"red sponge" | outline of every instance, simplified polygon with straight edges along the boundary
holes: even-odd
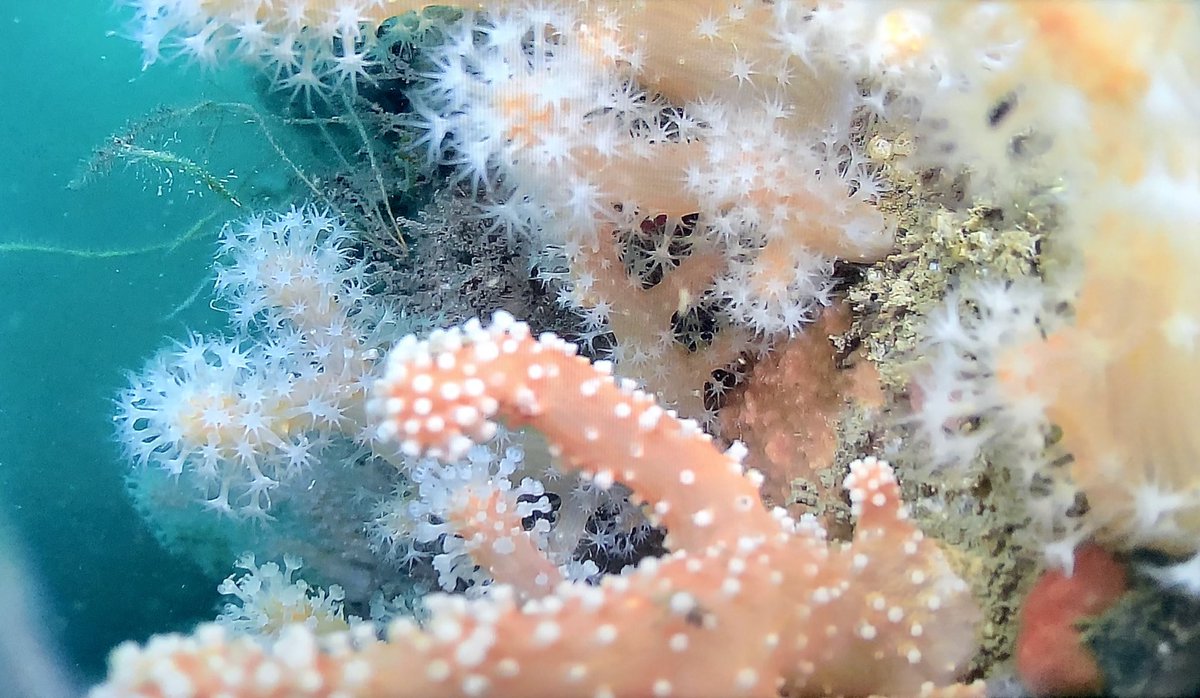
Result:
[[[1104,686],[1099,667],[1089,649],[1082,645],[1078,623],[1107,609],[1123,595],[1128,585],[1126,569],[1110,553],[1091,543],[1076,549],[1073,574],[1069,576],[1058,570],[1047,570],[1035,584],[1022,607],[1016,651],[1017,670],[1026,687],[1038,695],[1082,695],[1099,693]]]

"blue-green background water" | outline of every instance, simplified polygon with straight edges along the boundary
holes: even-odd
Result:
[[[0,253],[0,503],[11,534],[28,559],[28,573],[47,603],[34,616],[63,650],[64,662],[81,684],[96,680],[108,650],[119,641],[189,624],[214,613],[215,585],[189,563],[164,551],[130,505],[121,484],[125,467],[111,432],[112,399],[124,382],[123,372],[137,369],[169,337],[183,337],[186,328],[219,330],[204,293],[182,311],[174,312],[210,275],[215,229],[240,212],[216,197],[188,195],[186,183],[158,194],[158,180],[121,169],[79,191],[66,188],[79,164],[106,136],[157,105],[187,105],[206,98],[249,100],[249,79],[235,69],[210,73],[179,65],[157,65],[143,72],[138,47],[120,36],[123,12],[102,0],[6,0],[0,4],[0,96],[0,244],[17,242],[86,250],[132,249],[170,241],[210,213],[217,214],[203,235],[170,251],[98,258],[70,254],[8,250]],[[179,149],[208,156],[214,172],[238,171],[241,179],[273,176],[253,138],[232,128],[211,148],[180,138]],[[8,609],[26,599],[0,599],[0,623]]]

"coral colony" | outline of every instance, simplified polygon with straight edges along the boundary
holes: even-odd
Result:
[[[214,624],[117,647],[95,696],[620,696],[979,695],[990,689],[1037,693],[1154,690],[1176,680],[1197,646],[1183,620],[1151,637],[1150,668],[1131,678],[1104,659],[1130,579],[1186,606],[1200,593],[1200,276],[1200,20],[1185,3],[642,0],[445,2],[410,0],[136,0],[131,30],[149,65],[172,57],[206,66],[252,64],[288,108],[363,139],[332,190],[301,191],[293,201],[228,223],[219,243],[214,305],[229,316],[224,334],[183,336],[128,379],[115,422],[130,461],[129,491],[164,543],[222,576],[226,605]],[[401,200],[397,158],[409,158],[428,192],[420,205],[391,213]],[[1056,592],[1092,601],[1058,605]]]

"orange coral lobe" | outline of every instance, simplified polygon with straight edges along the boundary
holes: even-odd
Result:
[[[1145,92],[1149,79],[1144,69],[1133,60],[1128,52],[1113,49],[1128,44],[1128,39],[1121,36],[1120,30],[1100,14],[1106,10],[1102,5],[1079,2],[1027,3],[1023,6],[1032,16],[1050,53],[1061,63],[1063,76],[1070,76],[1091,100],[1115,102],[1129,107]]]

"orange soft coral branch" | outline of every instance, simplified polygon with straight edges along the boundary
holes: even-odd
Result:
[[[911,694],[951,680],[973,648],[975,609],[963,583],[949,571],[938,548],[909,522],[890,466],[873,458],[853,463],[846,485],[859,525],[852,543],[828,545],[819,526],[766,512],[756,490],[757,477],[743,473],[736,454],[722,453],[691,423],[679,420],[551,335],[534,340],[524,325],[500,314],[487,329],[475,322],[422,342],[409,337],[394,352],[374,406],[386,436],[398,437],[409,451],[450,455],[489,435],[493,419],[534,424],[559,448],[566,464],[603,482],[621,479],[672,528],[674,552],[662,559],[646,559],[632,572],[607,577],[597,586],[561,582],[550,596],[520,605],[511,587],[499,586],[483,600],[431,596],[431,620],[424,630],[405,620],[392,625],[386,644],[363,632],[334,639],[327,647],[297,626],[268,648],[206,627],[192,638],[158,637],[143,649],[129,645],[114,653],[110,683],[97,690],[96,698],[128,694],[264,696],[326,695],[397,696],[480,695],[535,697],[592,696],[762,696],[885,692]]]
[[[434,334],[423,343],[410,336],[400,342],[389,357],[387,376],[377,385],[376,411],[384,415],[381,436],[399,439],[405,452],[457,459],[477,440],[489,438],[499,418],[513,427],[531,425],[543,433],[568,466],[592,478],[603,488],[619,479],[650,504],[671,537],[667,545],[692,548],[748,536],[762,538],[778,532],[779,526],[758,503],[759,474],[744,474],[740,464],[741,449],[724,455],[712,446],[711,438],[693,420],[679,420],[656,404],[653,397],[611,377],[611,363],[593,362],[575,355],[575,346],[550,335],[534,339],[526,326],[499,312],[489,329],[476,322]],[[714,500],[714,490],[725,495]]]
[[[736,54],[740,45],[755,53],[756,60],[764,58],[753,50],[767,38],[771,8],[770,4],[752,5],[737,22],[724,26],[719,36],[703,37],[693,35],[690,30],[704,17],[720,17],[740,6],[728,0],[670,0],[651,2],[636,0],[608,0],[580,4],[588,21],[581,27],[598,51],[620,41],[619,30],[633,28],[640,36],[643,53],[637,60],[646,82],[665,95],[677,100],[689,100],[712,95],[712,86],[731,82],[724,67],[729,57]],[[519,0],[292,0],[271,3],[254,0],[200,0],[199,16],[211,21],[225,22],[242,21],[251,16],[270,27],[281,26],[295,32],[305,28],[361,24],[374,28],[391,18],[437,6],[473,10],[495,11],[524,4]]]
[[[476,486],[470,485],[457,492],[446,516],[452,521],[456,533],[463,538],[473,562],[490,573],[495,583],[511,586],[521,599],[542,598],[563,580],[562,573],[542,552],[531,537],[524,530],[516,496],[509,491],[494,489],[481,493]]]

